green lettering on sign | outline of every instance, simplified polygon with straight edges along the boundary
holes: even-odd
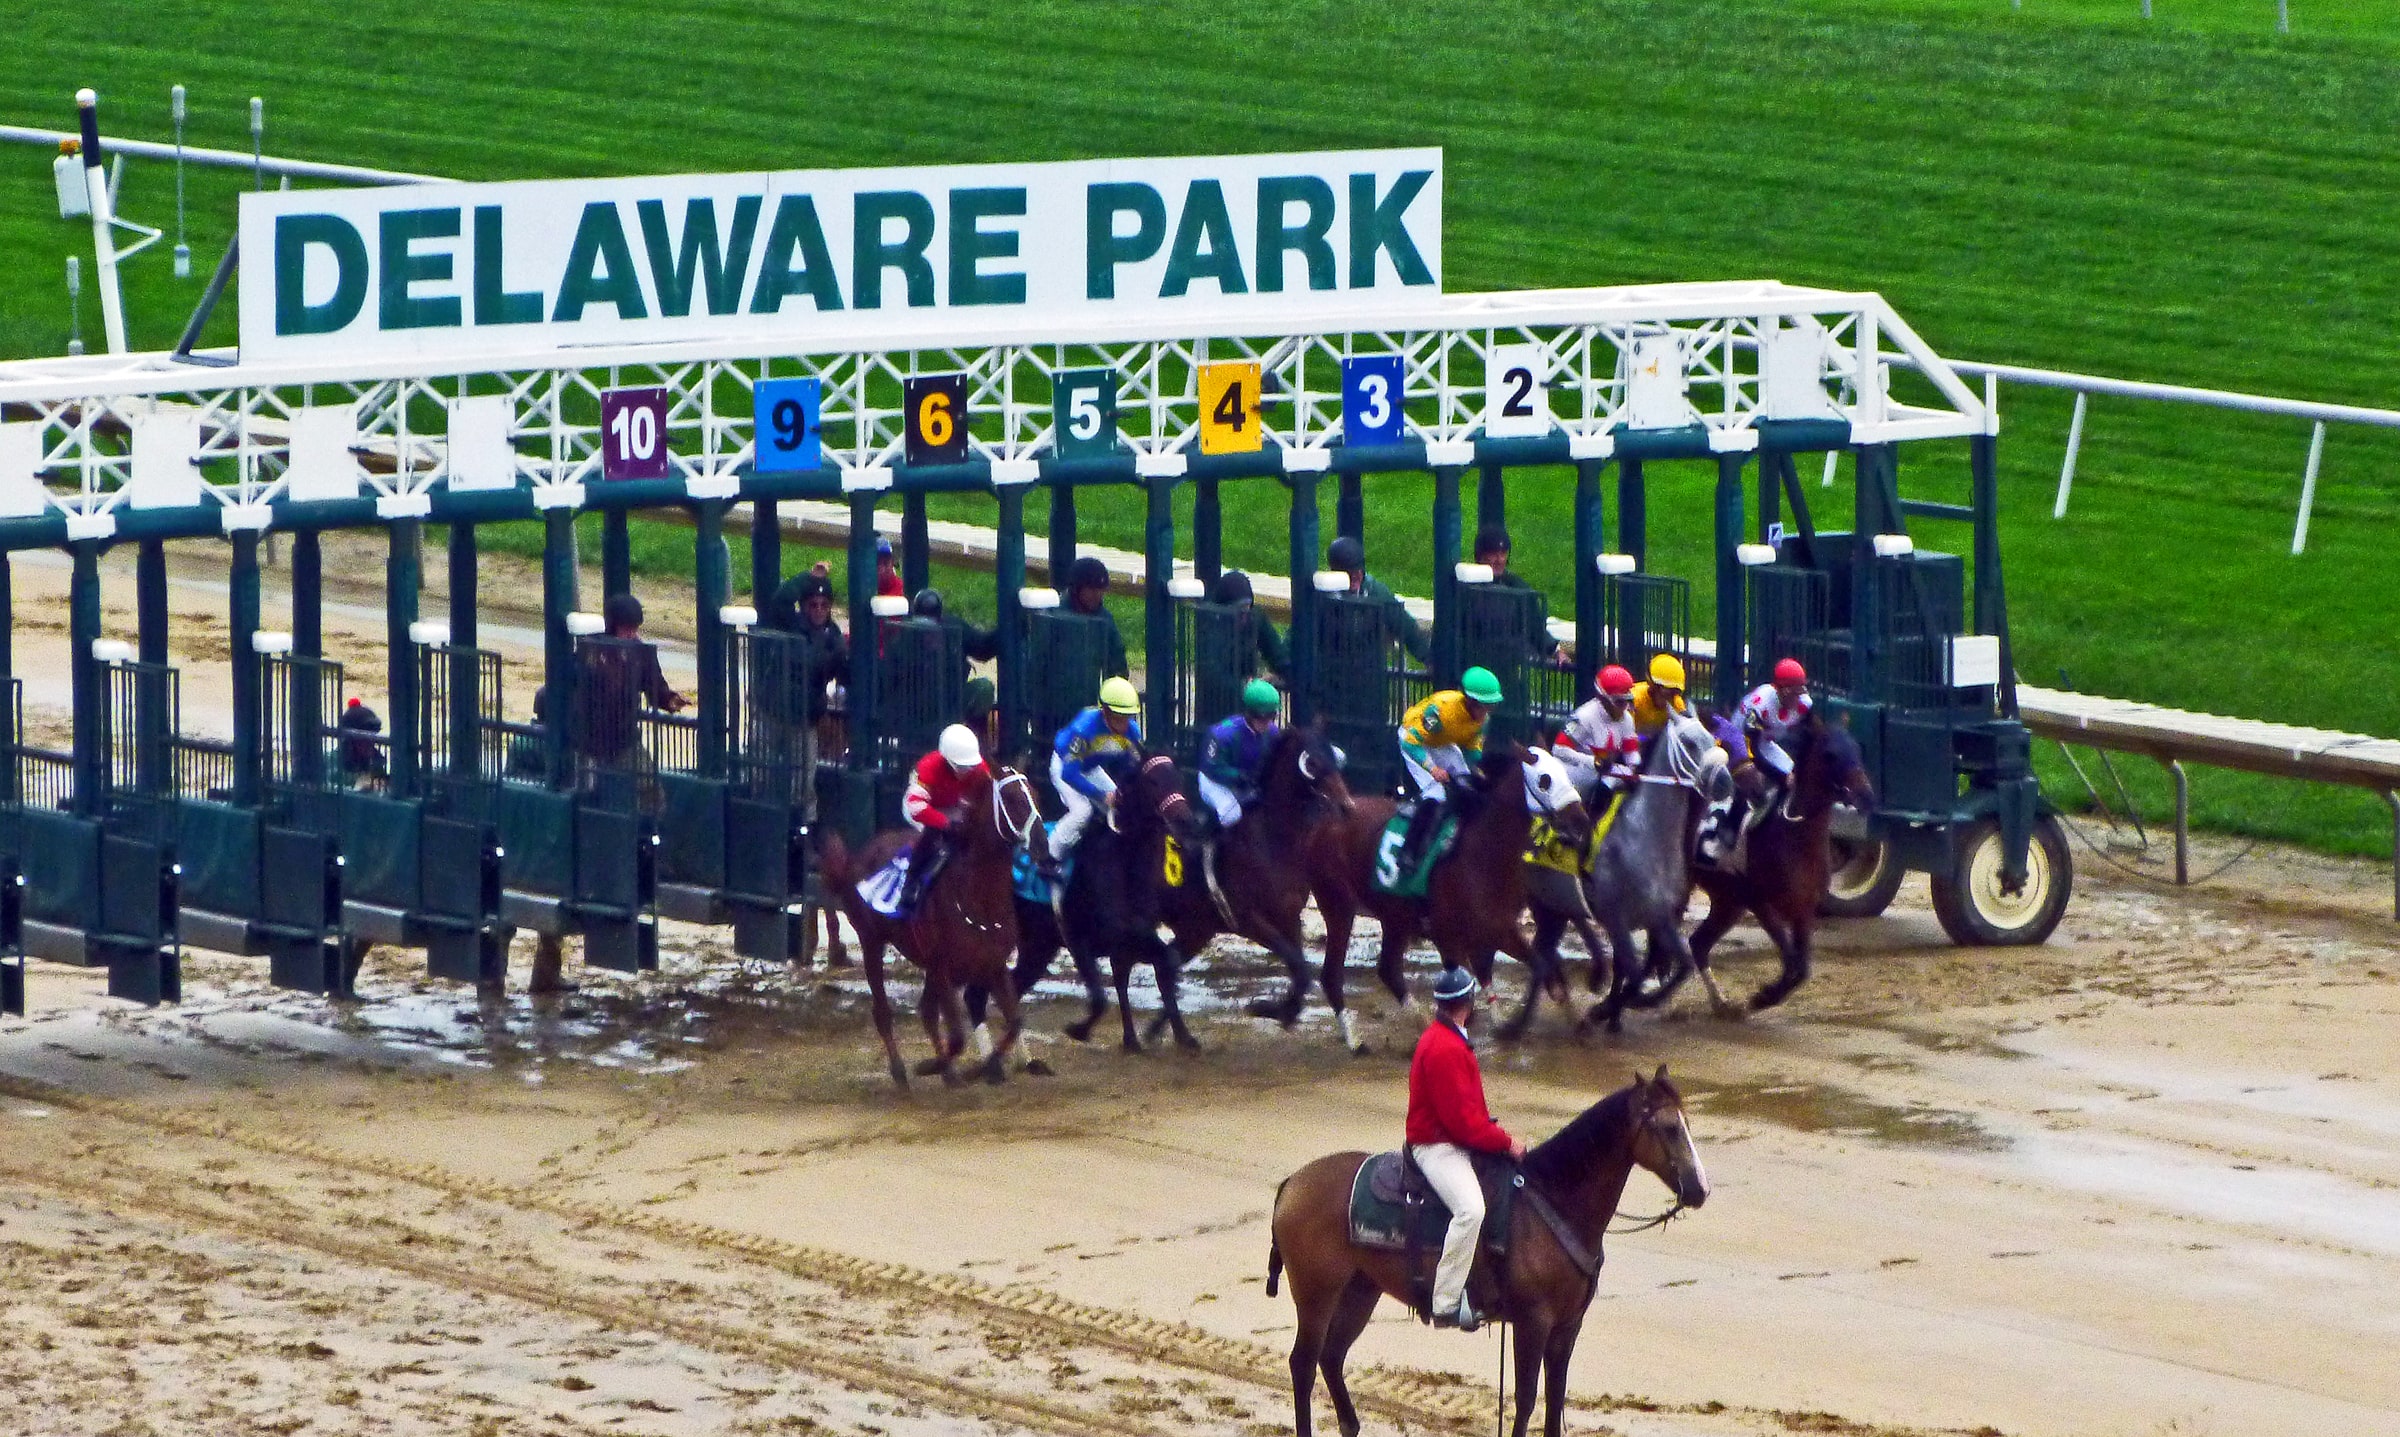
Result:
[[[386,211],[379,216],[379,327],[385,330],[431,327],[457,327],[462,321],[462,306],[458,297],[421,298],[410,295],[416,283],[451,279],[455,264],[451,253],[413,254],[411,245],[423,239],[455,238],[460,232],[460,212],[455,208]]]
[[[783,195],[765,246],[749,312],[756,314],[777,314],[787,295],[808,294],[819,312],[839,310],[845,306],[813,200],[807,195]]]
[[[1263,293],[1283,291],[1286,252],[1297,251],[1305,258],[1310,290],[1334,290],[1337,286],[1335,258],[1327,237],[1335,218],[1336,199],[1330,184],[1315,176],[1265,177],[1258,182],[1257,245],[1258,290]],[[1298,226],[1285,223],[1289,205],[1297,203],[1306,205],[1306,217]]]
[[[1139,182],[1095,183],[1087,189],[1087,298],[1099,300],[1116,298],[1116,269],[1119,265],[1144,261],[1156,254],[1165,238],[1166,218],[1164,200],[1153,187]],[[1137,221],[1132,234],[1117,233],[1116,216],[1130,213]]]
[[[503,208],[495,204],[475,208],[473,320],[477,326],[535,323],[541,320],[544,296],[539,292],[507,292],[503,270]]]
[[[1023,188],[952,189],[949,195],[949,303],[955,306],[1025,303],[1027,278],[1021,273],[983,274],[978,266],[983,259],[1014,258],[1020,254],[1021,237],[1016,230],[983,231],[979,223],[986,218],[1026,215],[1027,191]]]
[[[297,214],[276,217],[274,254],[276,333],[283,336],[329,333],[343,329],[359,315],[366,295],[369,264],[365,242],[355,227],[337,216],[326,214]],[[335,264],[336,282],[333,295],[321,305],[308,305],[305,296],[306,257],[310,246],[321,246],[330,251]]]
[[[897,268],[904,276],[909,307],[923,307],[935,305],[933,270],[925,255],[934,235],[935,217],[932,205],[925,197],[909,190],[861,193],[854,198],[853,259],[853,303],[859,310],[881,308],[883,271]],[[896,241],[883,237],[887,220],[903,220],[906,232]]]
[[[668,235],[664,202],[655,199],[639,201],[637,208],[661,315],[678,318],[689,314],[695,271],[699,272],[712,316],[736,312],[763,197],[745,196],[737,199],[730,240],[720,249],[714,200],[702,196],[688,200],[679,251]]]
[[[619,319],[642,319],[649,316],[618,210],[613,202],[599,201],[586,204],[570,252],[552,318],[556,322],[578,322],[587,304],[604,303],[614,306]]]
[[[1214,278],[1222,295],[1248,292],[1220,182],[1204,178],[1190,183],[1160,291],[1160,298],[1182,297],[1196,277]]]
[[[1402,285],[1429,285],[1435,282],[1403,224],[1406,210],[1430,179],[1432,171],[1406,171],[1379,204],[1375,197],[1376,182],[1373,174],[1353,174],[1350,178],[1350,288],[1372,288],[1376,281],[1378,251],[1389,253]]]

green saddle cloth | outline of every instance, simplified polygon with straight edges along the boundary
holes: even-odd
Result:
[[[1350,1239],[1366,1248],[1399,1251],[1413,1246],[1430,1258],[1438,1258],[1451,1215],[1446,1205],[1412,1172],[1405,1193],[1403,1152],[1395,1150],[1373,1155],[1362,1164],[1355,1179],[1349,1209]],[[1515,1198],[1524,1181],[1518,1166],[1503,1156],[1475,1153],[1471,1157],[1485,1193],[1486,1214],[1481,1233],[1483,1251],[1496,1258],[1505,1257]],[[1413,1245],[1409,1231],[1413,1222],[1415,1231]]]
[[[1423,898],[1433,871],[1454,845],[1459,831],[1459,817],[1454,807],[1445,807],[1435,833],[1416,864],[1407,872],[1401,872],[1400,859],[1413,811],[1405,806],[1394,814],[1379,837],[1374,878],[1375,891],[1404,898]]]

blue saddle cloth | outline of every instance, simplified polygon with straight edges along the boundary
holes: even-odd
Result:
[[[1016,895],[1031,902],[1047,905],[1053,901],[1052,883],[1042,875],[1030,854],[1021,849],[1015,853],[1012,869],[1012,878]],[[1073,872],[1073,854],[1061,858],[1058,886],[1062,890]],[[1055,830],[1055,824],[1044,823],[1045,837]]]

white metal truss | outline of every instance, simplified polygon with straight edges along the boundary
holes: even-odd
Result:
[[[455,397],[505,396],[516,483],[561,492],[600,478],[600,393],[617,387],[666,389],[673,472],[698,491],[719,492],[752,462],[753,388],[760,380],[811,376],[822,382],[822,433],[827,465],[852,473],[890,469],[904,458],[902,382],[913,375],[963,375],[973,456],[994,461],[1036,460],[1052,448],[1052,374],[1105,366],[1118,374],[1118,433],[1138,457],[1200,452],[1199,366],[1229,361],[1261,365],[1263,438],[1270,448],[1323,452],[1342,434],[1341,360],[1376,353],[1401,357],[1408,437],[1448,446],[1480,437],[1492,408],[1494,355],[1504,346],[1539,346],[1547,432],[1593,442],[1631,429],[1703,427],[1713,450],[1752,449],[1760,419],[1819,418],[1847,421],[1854,444],[1990,433],[1997,422],[1979,397],[1874,294],[1804,289],[1766,281],[1444,296],[1372,330],[1313,325],[1299,312],[1281,332],[1195,335],[1097,334],[1071,339],[1002,330],[928,337],[926,348],[846,347],[837,332],[775,353],[703,343],[543,351],[492,367],[416,360],[366,372],[316,364],[189,363],[161,353],[0,363],[0,462],[0,515],[61,511],[91,526],[124,507],[192,500],[189,483],[157,487],[157,464],[136,465],[134,435],[162,414],[196,425],[197,494],[225,509],[228,528],[263,523],[264,505],[289,497],[295,416],[305,407],[354,406],[358,492],[408,507],[449,478],[448,405]],[[1891,361],[1921,374],[1926,403],[1904,403],[1890,392]],[[1649,409],[1635,403],[1636,365],[1647,365]],[[31,475],[5,473],[9,454],[32,457]]]

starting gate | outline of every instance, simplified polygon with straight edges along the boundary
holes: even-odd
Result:
[[[1187,765],[1196,762],[1202,737],[1210,726],[1242,709],[1242,691],[1254,673],[1258,649],[1255,626],[1260,621],[1250,606],[1217,604],[1199,600],[1181,600],[1176,603],[1174,708],[1149,733],[1152,741]]]
[[[1021,747],[1041,774],[1047,775],[1049,746],[1055,734],[1095,701],[1107,667],[1109,619],[1050,607],[1027,606],[1024,615],[1025,632],[1023,645],[1025,733],[1011,736],[1011,747]],[[1036,784],[1037,792],[1048,793],[1047,782]]]
[[[1395,732],[1411,704],[1435,691],[1432,672],[1413,666],[1392,624],[1386,600],[1344,592],[1316,594],[1314,659],[1320,713],[1329,739],[1344,752],[1352,790],[1367,793],[1390,793],[1400,788],[1404,775]]]
[[[1492,741],[1543,742],[1554,736],[1576,707],[1573,670],[1558,661],[1558,646],[1549,635],[1547,601],[1539,591],[1487,581],[1461,581],[1457,591],[1458,660],[1461,670],[1478,665],[1495,674],[1504,695],[1488,722],[1487,733]]]

